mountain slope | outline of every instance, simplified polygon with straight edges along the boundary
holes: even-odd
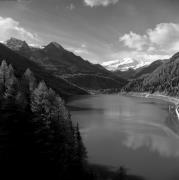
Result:
[[[112,82],[107,84],[106,88],[114,88],[116,87],[116,83],[113,84],[114,80],[119,82],[118,84],[120,88],[127,83],[127,81],[117,76],[111,72],[99,65],[95,65],[89,62],[84,60],[80,57],[64,49],[62,46],[55,42],[52,42],[43,48],[31,48],[24,50],[21,48],[15,50],[17,53],[27,58],[36,63],[37,63],[44,68],[49,71],[54,75],[58,77],[64,77],[70,81],[71,75],[76,75],[80,74],[87,75],[91,74],[91,78],[94,74],[94,79],[98,76],[99,81],[104,79],[100,77],[102,77],[111,78],[108,80]],[[16,41],[21,41],[16,39],[12,38],[11,39],[7,41],[7,46],[12,49],[14,49],[12,45],[13,43],[16,48]],[[76,84],[82,86],[80,87],[85,87],[84,81],[81,81],[81,83]],[[23,40],[22,42],[17,42],[17,44],[24,44]],[[102,89],[102,87],[96,86],[100,89]],[[80,79],[77,81],[80,82]],[[79,77],[81,76],[77,76],[75,77]]]
[[[119,75],[124,78],[129,79],[133,79],[138,78],[144,75],[152,73],[154,71],[166,61],[163,60],[157,60],[155,61],[150,64],[146,66],[145,66],[135,69],[130,68],[126,71],[122,71],[118,70],[114,72],[117,75]]]
[[[149,65],[147,66],[146,66],[136,69],[135,75],[134,78],[137,78],[145,74],[149,74],[153,72],[160,66],[164,63],[164,60],[157,60],[153,62]]]
[[[123,82],[119,83],[121,82],[115,80],[108,77],[98,76],[99,75],[83,74],[78,74],[76,75],[68,76],[66,79],[71,82],[86,89],[92,90],[96,90],[109,89],[109,87],[113,87],[113,89],[121,89],[119,88],[124,86]]]
[[[146,75],[146,76],[130,82],[124,89],[128,91],[148,91],[153,92],[157,91],[174,96],[178,96],[179,94],[179,53],[177,53],[160,66],[154,71],[150,74]]]
[[[136,70],[131,68],[127,69],[129,70],[123,71],[117,70],[113,72],[117,75],[118,75],[123,78],[128,79],[133,79],[136,73]]]
[[[69,74],[80,73],[95,74],[93,73],[112,76],[113,74],[107,70],[82,59],[80,56],[77,56],[71,52],[64,49],[62,46],[55,42],[52,42],[47,45],[43,48],[27,48],[25,52],[24,50],[23,52],[24,41],[19,40],[14,38],[10,38],[12,39],[8,40],[6,45],[13,50],[14,50],[24,56],[33,60],[47,68],[47,64],[50,64],[49,71],[50,69],[55,70],[51,67],[53,67],[56,69],[56,73],[59,75]],[[19,46],[16,44],[22,44],[23,46],[18,48],[15,47]]]
[[[17,73],[17,75],[21,75],[27,68],[30,68],[34,73],[37,79],[40,80],[44,79],[47,84],[59,93],[65,98],[71,95],[83,94],[87,94],[88,93],[84,90],[72,84],[61,78],[53,76],[50,71],[46,70],[42,67],[28,59],[22,56],[21,56],[8,48],[4,45],[0,43],[0,62],[4,59],[9,63],[13,65],[14,66]]]

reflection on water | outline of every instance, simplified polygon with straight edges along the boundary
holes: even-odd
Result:
[[[92,96],[80,99],[73,100],[68,104],[72,107],[72,118],[74,122],[79,121],[84,142],[87,148],[90,162],[117,167],[123,165],[131,170],[131,172],[141,175],[152,180],[171,180],[175,177],[179,177],[178,169],[179,167],[179,136],[173,132],[170,128],[166,126],[166,121],[169,115],[168,110],[168,105],[166,102],[162,102],[158,100],[141,98],[136,98],[113,95],[102,95],[98,96]],[[80,111],[79,108],[83,108]]]
[[[150,150],[149,151],[157,152],[162,156],[169,157],[173,156],[174,157],[178,157],[179,155],[179,148],[178,137],[177,139],[173,139],[169,137],[166,137],[153,134],[141,134],[133,132],[128,132],[126,136],[126,138],[123,142],[124,145],[135,150],[142,147],[146,147]]]

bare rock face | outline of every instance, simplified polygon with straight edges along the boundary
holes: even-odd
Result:
[[[23,41],[15,38],[10,38],[10,39],[6,41],[6,46],[15,51],[21,51],[19,50],[28,51],[30,50],[30,48],[26,42],[27,41]]]

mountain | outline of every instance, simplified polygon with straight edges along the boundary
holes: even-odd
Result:
[[[147,74],[150,74],[151,73],[165,62],[164,60],[157,60],[148,65],[135,69],[129,68],[128,70],[124,71],[119,71],[121,70],[114,71],[115,74],[126,79],[135,79]]]
[[[123,78],[128,79],[133,79],[135,75],[136,71],[135,69],[129,68],[128,70],[124,71],[118,70],[114,71],[115,74]]]
[[[179,53],[177,53],[170,58],[170,59],[165,61],[165,63],[164,63],[154,70],[151,74],[147,74],[144,76],[134,80],[130,82],[125,86],[124,90],[129,91],[148,91],[153,92],[157,91],[174,96],[178,96],[179,94],[179,88],[178,90],[179,84]]]
[[[119,89],[119,87],[123,87],[124,86],[124,82],[121,82],[111,78],[97,75],[85,74],[75,74],[77,75],[72,75],[67,77],[66,79],[70,82],[71,82],[79,86],[82,84],[83,88],[90,90],[98,90],[109,89],[109,87],[113,87],[115,89]]]
[[[119,81],[118,82],[118,88],[120,88],[125,85],[127,81],[102,67],[102,66],[90,63],[89,61],[84,60],[80,57],[65,49],[59,44],[55,42],[52,42],[42,48],[34,48],[30,47],[25,50],[22,49],[24,48],[14,48],[13,46],[17,47],[18,45],[15,44],[24,44],[24,41],[18,40],[14,38],[11,38],[11,39],[7,41],[6,45],[13,50],[19,54],[27,58],[36,63],[53,74],[54,76],[58,77],[62,77],[67,80],[75,83],[76,81],[74,81],[74,77],[75,75],[75,79],[79,77],[78,82],[77,85],[84,88],[86,87],[84,80],[80,82],[81,76],[78,76],[79,74],[86,75],[87,78],[89,74],[90,76],[90,80],[94,79],[93,80],[95,81],[97,77],[99,81],[103,81],[104,78],[110,78],[107,80],[112,82],[111,83],[107,83],[105,87],[109,89],[110,88],[116,88],[116,83],[113,82]],[[96,86],[95,89],[98,87],[98,89],[102,89],[103,87]],[[73,80],[70,80],[70,78],[73,78]],[[88,79],[85,80],[88,81]]]
[[[9,48],[16,51],[21,50],[29,51],[30,49],[30,48],[26,42],[24,41],[19,40],[15,38],[12,38],[8,40],[7,39],[6,43]]]
[[[105,67],[105,68],[111,71],[115,71],[119,70],[120,71],[128,71],[126,70],[133,68],[131,69],[136,69],[143,66],[150,64],[151,61],[144,59],[146,60],[141,59],[135,60],[137,59],[129,58],[124,58],[120,60],[118,60],[108,61],[101,64]]]
[[[134,70],[135,69],[131,69],[131,68],[126,71],[116,71],[115,74],[120,74],[121,77],[129,79],[135,79],[147,74],[150,74],[151,73],[165,62],[165,60],[157,60],[148,65],[138,68]]]
[[[35,77],[39,80],[40,80],[44,79],[48,86],[49,86],[52,88],[65,98],[72,95],[87,94],[87,92],[86,91],[71,83],[70,83],[63,79],[59,77],[54,76],[50,71],[43,68],[43,67],[23,56],[22,56],[15,52],[10,49],[3,44],[0,43],[0,62],[5,59],[7,62],[8,63],[13,65],[16,71],[17,76],[21,76],[25,71],[28,67],[29,68],[34,72]]]
[[[164,63],[164,60],[157,60],[153,62],[147,66],[146,66],[136,69],[135,73],[134,78],[137,78],[143,75],[149,74],[153,72],[154,70],[155,72],[155,68],[156,69]]]

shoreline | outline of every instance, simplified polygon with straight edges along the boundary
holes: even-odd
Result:
[[[141,97],[157,99],[165,101],[171,103],[175,105],[175,112],[177,116],[178,121],[179,119],[179,110],[178,112],[179,104],[179,98],[174,97],[165,95],[159,93],[155,93],[151,94],[147,92],[142,92],[144,93],[140,92],[142,93],[136,92],[130,92],[128,93],[122,93],[122,95],[128,95],[136,97]]]
[[[161,100],[172,104],[175,106],[175,113],[177,117],[178,121],[179,121],[179,98],[174,97],[158,93],[155,93],[151,94],[148,92],[121,92],[119,93],[114,93],[112,94],[120,95],[137,97],[148,98]],[[103,95],[107,93],[102,93],[99,91],[93,91],[88,95],[98,95],[103,94]]]

